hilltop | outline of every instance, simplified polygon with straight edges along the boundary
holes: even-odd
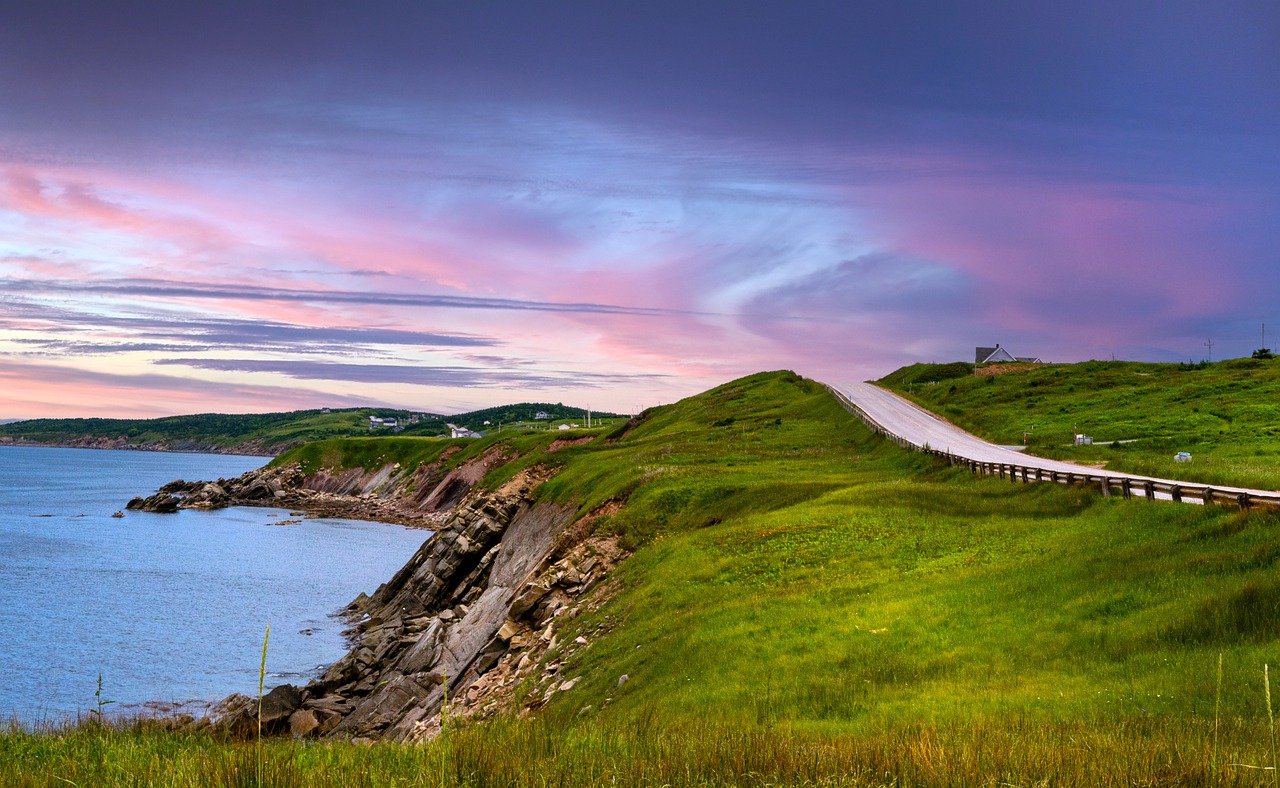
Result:
[[[585,410],[556,403],[517,403],[448,416],[402,410],[369,408],[321,409],[259,414],[201,414],[136,420],[89,418],[23,420],[0,425],[0,441],[95,448],[124,448],[169,451],[195,451],[272,456],[294,445],[334,437],[371,435],[369,417],[396,419],[398,429],[380,428],[371,432],[380,436],[395,434],[431,436],[449,436],[448,422],[482,433],[502,426],[520,429],[553,427],[567,422],[584,422]],[[593,414],[593,419],[616,420],[624,417],[610,413]]]
[[[900,369],[878,381],[983,438],[1002,444],[1026,444],[1029,452],[1053,458],[1102,465],[1114,470],[1208,483],[1280,490],[1280,360],[1236,359],[1214,363],[1172,364],[1108,361],[1020,366],[1009,371],[998,367],[976,370],[971,364],[918,364]],[[1093,445],[1076,446],[1073,439],[1077,433],[1093,438]],[[1174,455],[1184,450],[1192,455],[1191,463],[1175,462]]]
[[[271,742],[263,749],[263,780],[281,785],[368,783],[535,785],[660,784],[1129,784],[1240,783],[1256,776],[1244,767],[1271,763],[1261,672],[1280,644],[1274,625],[1280,609],[1278,514],[1099,497],[1087,489],[976,478],[875,437],[817,384],[785,371],[743,378],[605,430],[491,436],[473,441],[335,439],[296,448],[261,473],[306,475],[363,494],[430,508],[465,486],[436,539],[370,600],[356,602],[366,616],[357,648],[320,680],[320,713],[354,715],[353,731],[392,730],[398,739],[441,734],[424,745]],[[230,784],[255,775],[255,753],[208,734],[173,734],[142,727],[104,737],[91,727],[54,739],[11,732],[0,738],[0,782],[39,773],[89,785],[109,775],[146,773],[174,785],[200,773]],[[488,603],[471,580],[505,564],[491,534],[535,511],[567,524],[541,568],[514,586],[508,622],[490,642],[450,635]],[[457,645],[481,650],[464,674],[413,670],[457,655]],[[459,599],[417,593],[410,585],[437,577],[460,578]],[[449,680],[449,719],[430,710]],[[592,556],[591,544],[615,545]]]

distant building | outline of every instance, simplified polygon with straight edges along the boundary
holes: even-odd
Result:
[[[1084,434],[1075,434],[1075,445],[1079,446],[1084,445],[1090,445],[1094,442],[1092,437]]]
[[[1189,452],[1181,451],[1175,454],[1174,459],[1176,462],[1183,463],[1187,463],[1192,462],[1192,456]]]
[[[398,431],[401,429],[396,418],[384,418],[373,416],[369,416],[369,430],[388,428]]]
[[[533,418],[536,420],[546,420],[550,418],[549,414],[544,411],[538,411]]]
[[[463,426],[449,423],[446,425],[450,428],[451,434],[451,438],[478,438],[483,436],[479,433],[471,430]]]
[[[975,347],[975,364],[998,363],[1043,363],[1040,357],[1015,357],[998,343],[995,347]]]

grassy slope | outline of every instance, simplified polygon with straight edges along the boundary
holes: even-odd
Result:
[[[1067,365],[1046,365],[1026,372],[990,377],[965,376],[926,383],[932,365],[915,365],[887,376],[882,382],[977,434],[1000,443],[1022,443],[1023,430],[1030,430],[1030,449],[1040,455],[1091,463],[1105,462],[1112,469],[1209,483],[1280,489],[1280,361],[1242,359],[1203,365],[1152,364],[1131,362],[1090,362]],[[1075,447],[1071,439],[1077,430],[1101,441],[1139,439],[1128,445]],[[1177,451],[1191,451],[1195,460],[1189,464],[1175,463],[1172,458]]]
[[[228,448],[256,440],[269,448],[340,437],[369,436],[368,416],[406,418],[409,411],[365,408],[331,410],[314,410],[260,414],[201,414],[137,420],[118,419],[36,419],[0,425],[0,436],[20,437],[39,442],[56,443],[72,441],[87,436],[113,439],[122,436],[134,443],[171,442],[196,442]],[[447,421],[476,430],[489,430],[484,421],[491,421],[491,426],[524,422],[543,429],[568,421],[582,422],[582,410],[558,404],[540,403],[522,403],[470,412],[450,417],[428,418],[407,427],[404,434],[433,436],[448,432]],[[616,414],[600,414],[592,416],[607,421],[620,419]],[[537,411],[545,411],[550,418],[544,421],[533,421]],[[380,437],[392,437],[394,433],[387,431],[374,434]]]
[[[650,414],[635,430],[545,455],[547,435],[523,436],[526,459],[558,463],[563,470],[542,494],[589,508],[625,496],[630,504],[599,527],[623,533],[639,551],[615,573],[616,596],[599,611],[570,621],[561,639],[581,633],[592,642],[563,671],[584,680],[556,698],[538,719],[465,726],[429,747],[269,744],[265,769],[274,784],[556,784],[708,784],[1052,781],[1078,784],[1209,781],[1214,765],[1269,762],[1260,670],[1278,655],[1280,524],[1275,515],[1098,498],[1086,491],[979,479],[931,464],[873,438],[816,385],[782,372],[746,378]],[[0,783],[54,783],[53,776],[84,784],[145,771],[225,784],[254,779],[254,751],[165,733],[101,734],[89,729],[60,738],[0,736]],[[1218,654],[1223,654],[1220,744],[1216,760],[1212,748]],[[1216,773],[1230,783],[1255,779],[1257,772],[1223,765]]]
[[[0,426],[0,434],[43,442],[63,442],[87,436],[110,438],[123,436],[135,443],[166,441],[193,441],[228,447],[252,441],[260,441],[268,447],[294,442],[314,440],[341,435],[368,434],[368,415],[391,415],[392,412],[367,409],[342,409],[327,413],[316,410],[261,414],[203,414],[137,420],[119,419],[34,419]],[[407,415],[407,412],[393,412],[397,415]]]

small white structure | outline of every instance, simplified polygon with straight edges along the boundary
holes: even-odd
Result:
[[[1189,452],[1181,451],[1175,454],[1174,458],[1175,462],[1184,463],[1188,463],[1192,462],[1192,456]]]
[[[369,416],[369,429],[372,430],[379,429],[385,426],[384,420],[382,418],[374,416]]]
[[[538,411],[533,418],[536,420],[546,420],[550,418],[548,413],[544,411]]]
[[[1092,437],[1084,434],[1076,434],[1074,442],[1076,446],[1086,445],[1090,445],[1094,442]]]
[[[463,426],[448,423],[447,425],[451,431],[451,438],[478,438],[483,436],[479,433],[475,432]]]
[[[557,429],[561,431],[565,431],[573,428],[568,424],[560,424]]]

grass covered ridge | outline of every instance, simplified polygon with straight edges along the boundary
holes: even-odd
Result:
[[[186,449],[215,448],[225,450],[241,447],[255,451],[279,450],[305,442],[344,437],[364,437],[389,438],[401,435],[426,436],[448,435],[448,422],[481,432],[514,425],[549,430],[563,423],[585,423],[585,410],[556,403],[521,403],[444,416],[391,409],[365,408],[322,409],[260,414],[199,414],[147,419],[106,419],[102,418],[34,419],[0,425],[0,435],[42,443],[71,443],[84,439],[125,440],[132,445],[163,445]],[[369,416],[399,419],[402,433],[382,429],[370,432]],[[593,421],[616,422],[624,418],[614,413],[593,414]],[[541,412],[546,419],[535,418]]]
[[[1163,364],[1093,361],[1075,364],[1040,365],[1015,373],[985,377],[945,375],[963,365],[912,365],[883,378],[880,382],[978,435],[1001,444],[1020,444],[1026,431],[1031,452],[1052,458],[1105,465],[1108,469],[1216,484],[1280,490],[1280,360],[1237,359],[1209,364]],[[1113,445],[1073,446],[1074,433],[1081,432],[1101,442],[1136,441]],[[1173,462],[1177,451],[1191,451],[1194,462],[1187,464]]]
[[[270,784],[543,785],[660,784],[673,785],[1051,783],[1064,784],[1251,784],[1269,774],[1244,767],[1271,765],[1261,665],[1280,662],[1279,518],[1272,514],[1100,498],[1086,490],[971,477],[876,439],[813,382],[782,372],[752,376],[646,414],[631,426],[553,451],[545,435],[522,436],[520,463],[554,463],[560,473],[540,493],[590,511],[607,500],[627,504],[596,527],[622,534],[637,552],[614,572],[607,604],[561,625],[560,643],[583,635],[591,644],[568,660],[561,674],[582,679],[532,718],[462,724],[428,747],[273,741],[265,748]],[[13,732],[0,738],[0,784],[62,783],[253,784],[253,751],[210,739],[147,731],[103,732],[90,728],[50,737]],[[485,451],[480,441],[458,453]]]

